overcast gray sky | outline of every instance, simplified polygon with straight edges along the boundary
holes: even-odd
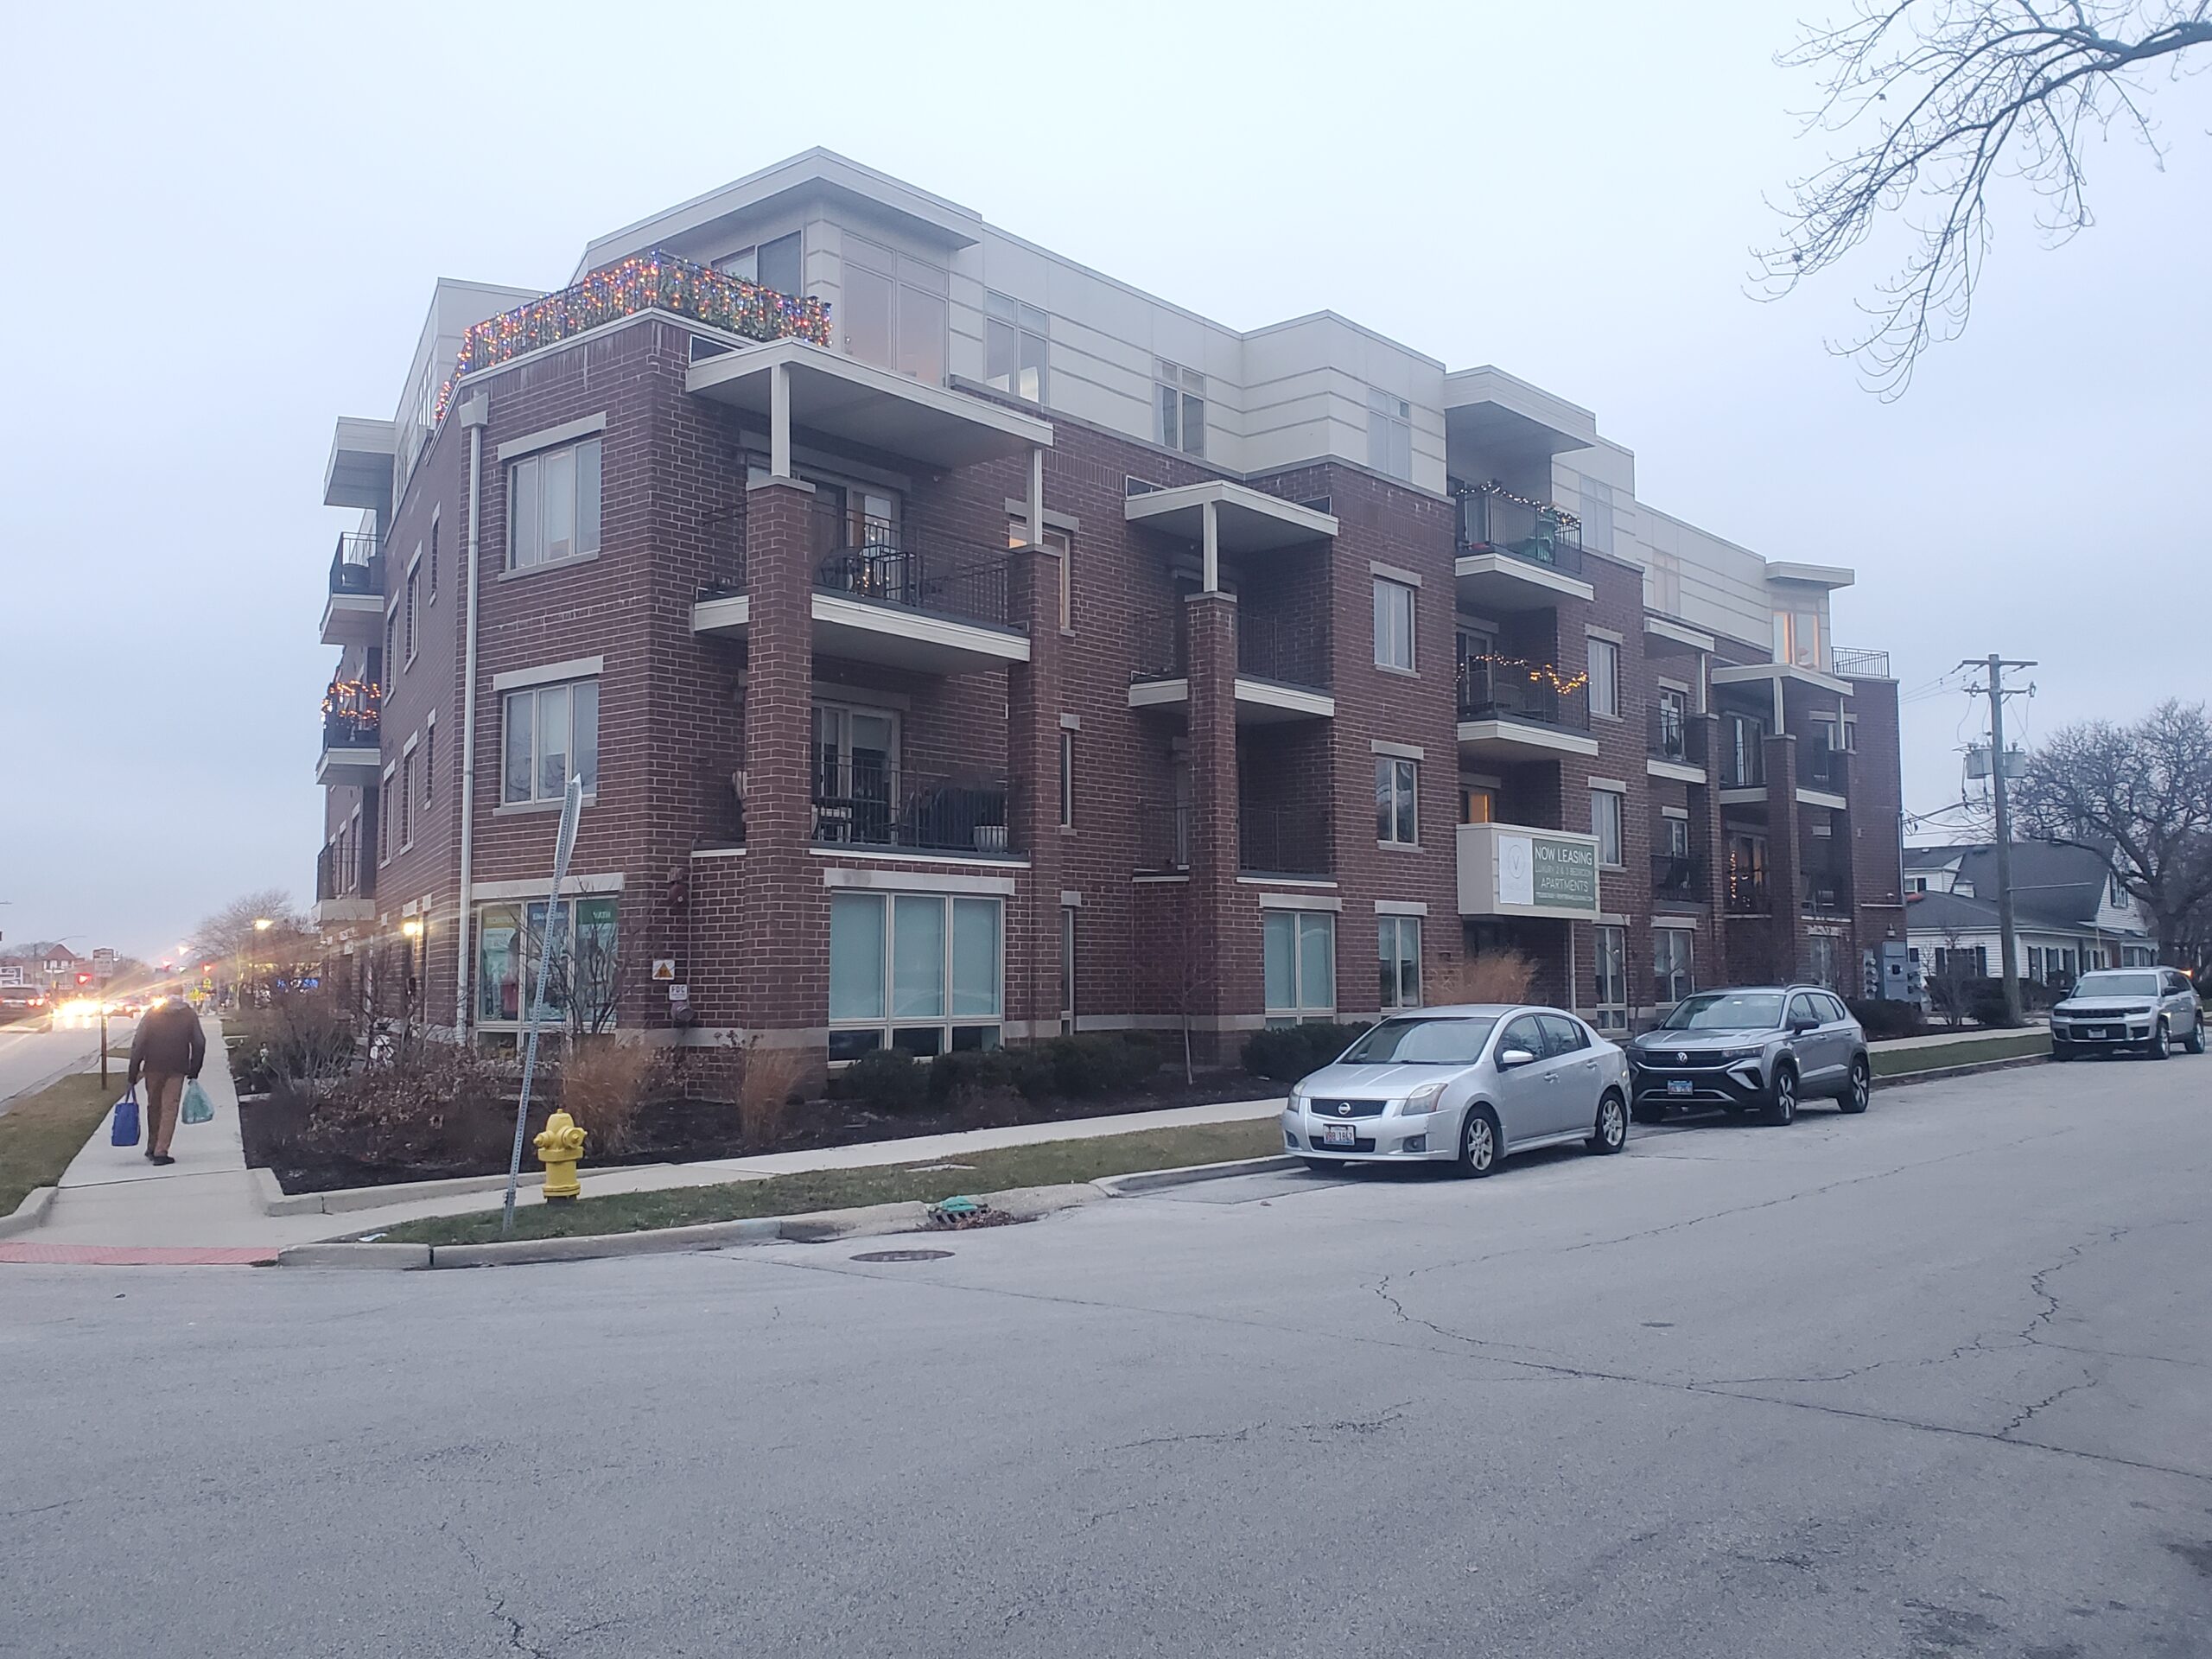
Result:
[[[2168,165],[2120,139],[2093,157],[2096,227],[2056,252],[2039,246],[2027,201],[2012,202],[1968,335],[1930,358],[1904,402],[1881,404],[1824,348],[1879,259],[1782,306],[1746,299],[1747,250],[1773,233],[1767,201],[1823,152],[1793,118],[1812,90],[1770,60],[1802,10],[1772,3],[1320,5],[610,7],[608,5],[40,8],[11,21],[0,124],[8,156],[0,290],[12,324],[0,461],[0,931],[162,953],[226,898],[271,883],[309,899],[319,833],[317,702],[334,655],[315,638],[330,544],[346,518],[318,500],[334,416],[392,410],[435,276],[556,287],[588,238],[817,143],[908,179],[1047,245],[1238,327],[1328,307],[1458,366],[1491,361],[1598,411],[1602,430],[1637,451],[1641,498],[1774,557],[1853,565],[1859,582],[1835,600],[1839,643],[1889,649],[1908,690],[1990,649],[2040,659],[2026,731],[2207,694],[2203,635],[2212,77],[2158,88]],[[1966,700],[1944,692],[1906,709],[1906,804],[1922,811],[1957,798]]]

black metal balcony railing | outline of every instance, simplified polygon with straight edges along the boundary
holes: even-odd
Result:
[[[380,687],[372,683],[334,680],[327,689],[322,705],[324,748],[376,747],[380,738]]]
[[[885,519],[849,512],[831,501],[817,505],[813,524],[817,563],[814,587],[872,603],[1006,628],[1008,625],[1008,561],[1006,553],[984,554],[916,545],[913,533]]]
[[[1146,803],[1138,805],[1136,817],[1138,835],[1137,868],[1141,872],[1165,873],[1185,871],[1190,868],[1192,817],[1192,804],[1186,802],[1169,804]]]
[[[1688,715],[1681,706],[1662,702],[1651,706],[1648,734],[1648,749],[1650,758],[1675,764],[1702,766],[1705,763],[1707,720]]]
[[[1319,623],[1294,617],[1261,613],[1239,617],[1236,625],[1239,674],[1285,684],[1319,689],[1328,685],[1326,633]]]
[[[1245,873],[1300,876],[1327,874],[1332,867],[1326,813],[1319,808],[1244,804],[1239,812],[1240,868]]]
[[[1008,788],[1004,776],[934,774],[864,760],[817,762],[814,779],[813,835],[817,842],[1000,855],[1010,852]]]
[[[1829,671],[1837,678],[1886,679],[1891,677],[1888,652],[1883,651],[1833,648],[1830,654]]]
[[[1580,676],[1569,676],[1551,664],[1525,663],[1500,658],[1471,657],[1459,664],[1458,685],[1458,717],[1460,721],[1516,720],[1583,731],[1591,728],[1586,683]]]
[[[369,848],[356,849],[349,841],[325,847],[317,858],[316,898],[319,901],[346,898],[373,898],[375,894],[375,864]],[[350,872],[345,868],[349,861],[355,868]]]
[[[1463,552],[1496,551],[1579,575],[1584,563],[1580,520],[1559,508],[1516,497],[1492,485],[1461,493],[1460,543]]]
[[[1654,899],[1663,902],[1700,903],[1707,898],[1704,861],[1691,854],[1661,853],[1652,855],[1652,880]]]
[[[1129,626],[1132,653],[1130,677],[1132,683],[1185,677],[1188,671],[1187,615],[1185,607],[1179,606],[1173,610],[1141,610],[1131,614]]]
[[[1765,785],[1764,745],[1758,741],[1731,742],[1724,731],[1718,766],[1718,786],[1723,789],[1759,788]]]
[[[328,592],[333,594],[382,594],[383,558],[376,537],[359,531],[340,534],[329,569]]]
[[[1849,908],[1849,885],[1847,873],[1835,866],[1812,865],[1801,871],[1801,912],[1808,917],[1831,918],[1847,914]]]
[[[1845,792],[1848,755],[1830,747],[1826,741],[1808,739],[1799,741],[1796,760],[1797,782],[1799,788],[1839,794]]]
[[[1764,915],[1771,913],[1766,872],[1762,868],[1735,867],[1726,871],[1724,886],[1725,906],[1727,914],[1745,916]]]

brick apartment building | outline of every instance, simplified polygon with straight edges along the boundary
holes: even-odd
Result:
[[[1538,992],[1618,1031],[1645,1023],[1690,987],[1793,973],[1855,988],[1864,951],[1902,934],[1897,691],[1882,656],[1831,645],[1828,598],[1849,571],[1768,561],[1643,504],[1630,451],[1599,435],[1592,415],[1491,367],[1456,371],[1327,313],[1240,334],[998,231],[963,207],[816,150],[593,243],[561,294],[441,282],[395,419],[339,422],[324,499],[359,514],[334,553],[321,637],[343,654],[325,702],[316,919],[358,990],[455,1033],[510,1033],[549,935],[569,1005],[619,1030],[701,1045],[751,1034],[841,1060],[886,1043],[926,1053],[1075,1030],[1193,1027],[1216,1050],[1264,1022],[1358,1014],[1447,995],[1472,952],[1512,945],[1539,964]],[[559,797],[576,772],[587,800],[568,885],[547,909]]]

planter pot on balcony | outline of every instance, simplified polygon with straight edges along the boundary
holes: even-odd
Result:
[[[975,844],[976,851],[993,855],[1002,855],[1007,851],[1008,832],[1006,825],[978,825],[975,830]]]

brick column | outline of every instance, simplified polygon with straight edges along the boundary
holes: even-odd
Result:
[[[1240,815],[1236,742],[1237,610],[1235,596],[1217,591],[1187,595],[1187,704],[1192,785],[1191,864],[1185,921],[1187,944],[1199,963],[1213,965],[1191,988],[1200,1052],[1217,1058],[1234,1046],[1219,1028],[1224,1015],[1259,1008],[1262,988],[1239,967],[1256,955],[1256,940],[1244,940],[1239,934]]]
[[[1768,825],[1768,878],[1772,914],[1768,942],[1769,976],[1778,979],[1794,978],[1799,971],[1802,955],[1802,834],[1796,795],[1796,758],[1798,740],[1793,734],[1768,734],[1764,742]]]
[[[1007,906],[1005,948],[1005,1018],[1010,1022],[1028,1022],[1040,1037],[1056,1028],[1060,1008],[1059,954],[1063,845],[1071,836],[1059,823],[1058,766],[1061,727],[1058,557],[1027,544],[1009,553],[1009,620],[1028,634],[1030,659],[1007,670],[1007,741],[1010,849],[1029,859],[1030,869],[1017,879],[1017,898]]]
[[[788,480],[769,480],[752,486],[747,509],[747,664],[745,693],[746,843],[736,939],[728,943],[737,956],[741,1024],[772,1045],[810,1047],[821,1044],[827,1015],[827,898],[817,862],[806,853],[812,834],[810,745],[813,663],[811,626],[811,486]]]
[[[1701,734],[1690,735],[1693,754],[1703,754],[1707,783],[1686,787],[1688,851],[1703,872],[1707,904],[1703,936],[1694,948],[1693,976],[1700,987],[1724,982],[1728,975],[1726,928],[1726,842],[1720,807],[1721,724],[1716,715],[1688,715],[1686,724],[1702,728]]]

